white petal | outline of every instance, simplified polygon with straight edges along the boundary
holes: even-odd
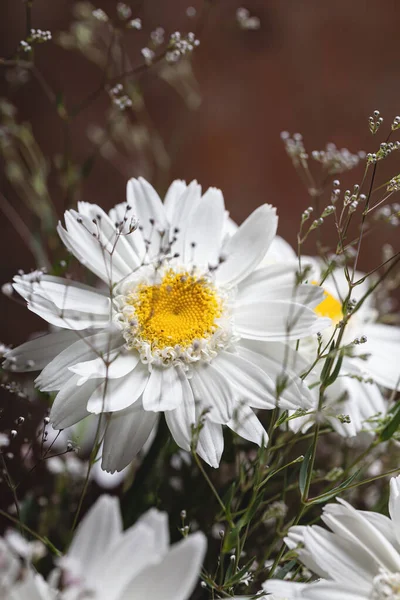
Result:
[[[192,425],[194,425],[196,420],[195,407],[195,403],[191,387],[185,375],[182,371],[177,369],[178,375],[180,379],[182,395],[182,401],[174,410],[166,411],[165,416],[166,422],[175,441],[180,447],[188,451],[190,450],[192,438]]]
[[[91,575],[92,587],[98,592],[94,596],[110,600],[120,600],[124,589],[130,581],[140,579],[142,573],[148,570],[152,571],[158,567],[151,563],[158,563],[162,557],[161,550],[157,543],[156,532],[145,523],[139,522],[132,527],[125,531],[123,535],[116,541],[107,553],[103,553],[101,560],[97,563],[95,571]]]
[[[288,600],[296,599],[305,598],[301,592],[306,591],[309,586],[308,584],[284,581],[271,579],[266,581],[262,586],[264,591],[270,593],[274,594],[274,597],[268,595],[265,600],[283,599]]]
[[[208,265],[217,266],[219,259],[222,241],[222,233],[225,216],[224,201],[221,191],[216,188],[209,188],[203,196],[201,200],[190,214],[184,233],[184,240],[185,246],[183,260],[192,262],[197,266],[208,267]]]
[[[98,388],[93,393],[90,397],[87,404],[87,410],[92,413],[97,414],[104,412],[111,412],[123,410],[138,400],[145,388],[149,377],[148,368],[140,362],[139,362],[132,372],[124,377],[117,379],[104,380]],[[89,380],[83,387],[89,383],[94,380]]]
[[[213,361],[213,367],[219,371],[222,375],[230,381],[232,387],[238,390],[237,396],[240,401],[244,401],[250,406],[263,409],[273,409],[277,406],[276,397],[276,383],[262,370],[255,364],[235,353],[222,351]]]
[[[102,495],[85,516],[79,525],[65,559],[73,562],[83,576],[90,575],[91,570],[96,569],[97,563],[101,558],[114,543],[121,538],[122,532],[122,522],[120,512],[118,498],[106,495]]]
[[[154,533],[157,546],[161,555],[167,552],[169,547],[170,541],[168,521],[168,515],[166,512],[162,512],[154,508],[152,508],[142,515],[138,521],[138,523],[142,523],[148,526]]]
[[[110,300],[107,296],[81,284],[72,283],[68,280],[42,275],[40,279],[35,281],[26,276],[15,276],[13,287],[27,302],[28,308],[52,324],[63,328],[79,330],[92,327],[103,328],[110,322]]]
[[[222,426],[207,419],[206,418],[204,424],[200,432],[196,451],[202,459],[212,467],[218,469],[222,454],[224,445]]]
[[[79,377],[72,375],[68,381],[60,390],[54,400],[50,414],[50,421],[55,429],[63,429],[72,425],[83,419],[88,415],[87,404],[89,398],[100,384],[100,380],[91,380],[82,386],[78,387],[77,384]]]
[[[182,258],[183,254],[186,228],[188,224],[191,213],[196,209],[201,199],[201,187],[196,181],[192,181],[183,192],[181,195],[175,197],[175,201],[165,206],[170,224],[170,240],[176,237],[173,247],[173,251],[178,253]]]
[[[164,600],[188,600],[196,584],[199,580],[200,571],[206,548],[206,537],[199,532],[189,536],[172,547],[159,564],[151,566],[138,575],[125,589],[119,600]]]
[[[400,545],[400,476],[391,478],[390,483],[389,511],[389,512],[397,541]]]
[[[365,365],[360,360],[360,368],[368,371],[377,383],[391,389],[400,389],[400,366],[399,362],[400,344],[400,327],[391,326],[383,324],[372,323],[363,325],[361,333],[367,337],[367,343],[363,349],[367,353],[372,353]]]
[[[9,351],[5,355],[5,361],[2,365],[4,369],[9,369],[16,372],[41,370],[61,352],[77,340],[77,334],[73,331],[66,330],[38,337],[15,348]]]
[[[68,368],[77,362],[87,360],[96,356],[109,348],[113,349],[123,341],[120,331],[114,330],[106,331],[79,339],[78,334],[73,332],[74,342],[54,358],[44,369],[40,375],[36,378],[35,383],[41,391],[51,391],[60,389],[71,377],[71,373]]]
[[[263,258],[276,232],[278,220],[276,214],[276,209],[269,205],[262,205],[253,212],[239,228],[238,230],[224,245],[222,249],[222,254],[226,260],[219,267],[216,273],[217,280],[219,284],[227,284],[234,285],[238,283],[248,275],[256,268]]]
[[[127,375],[134,369],[139,361],[139,355],[133,352],[123,353],[123,347],[120,347],[107,356],[107,354],[89,361],[80,362],[69,367],[70,371],[82,377],[77,385],[81,385],[89,379],[97,378],[118,379]],[[107,362],[109,363],[107,367]]]
[[[304,371],[307,365],[299,353],[295,351],[286,345],[278,342],[263,342],[252,340],[241,340],[237,347],[238,354],[264,371],[266,378],[270,378],[273,384],[268,386],[270,391],[274,395],[276,404],[276,397],[279,390],[279,406],[284,409],[311,408],[314,406],[314,396],[307,386],[298,375]]]
[[[330,325],[330,319],[318,318],[312,309],[300,304],[286,300],[264,302],[255,300],[255,302],[235,307],[235,323],[238,333],[244,337],[249,339],[271,341],[282,341],[302,338],[316,333]]]
[[[231,386],[228,379],[218,370],[211,364],[204,363],[198,365],[194,368],[190,382],[195,400],[205,409],[209,411],[206,417],[217,423],[225,424],[231,419],[235,403],[235,401],[238,397],[239,392]]]
[[[181,197],[187,189],[187,185],[185,181],[181,180],[174,180],[168,189],[164,199],[164,207],[166,215],[170,224],[173,222],[174,216]]]
[[[98,225],[93,223],[92,219],[86,215],[73,210],[65,211],[64,216],[66,227],[65,230],[59,222],[57,229],[60,237],[67,249],[84,265],[105,282],[110,285],[119,281],[131,271],[128,267],[115,252],[115,247],[116,233],[114,233],[111,239],[107,239],[102,233],[98,238],[99,232]]]
[[[150,412],[144,410],[140,401],[132,406],[125,410],[112,413],[109,419],[104,440],[104,447],[102,457],[102,468],[106,471],[111,472],[120,471],[124,468],[134,459],[145,443],[156,424],[158,419],[158,414]]]
[[[168,230],[168,223],[163,205],[157,193],[151,185],[142,178],[137,179],[131,179],[127,185],[127,199],[139,221],[143,238],[149,242],[149,256],[155,256],[159,252],[161,237],[160,232]]]
[[[255,443],[261,446],[266,444],[268,440],[268,435],[251,408],[242,403],[238,403],[234,411],[232,419],[227,423],[228,427],[238,434],[240,436],[245,439]]]
[[[167,410],[172,410],[179,406],[182,401],[182,388],[180,378],[177,371],[174,367],[161,368],[153,367],[150,376],[149,380],[143,394],[143,406],[145,410],[157,412],[161,412]]]
[[[35,573],[30,569],[28,569],[22,580],[15,584],[7,595],[7,600],[56,600],[56,591],[51,589],[41,575]],[[5,595],[3,600],[6,600]]]
[[[343,505],[342,510],[338,509],[332,509],[330,504],[326,507],[322,518],[328,525],[331,529],[342,536],[354,541],[370,555],[377,562],[377,572],[378,570],[378,565],[389,571],[400,571],[400,555],[383,535],[368,520],[364,518],[361,512],[356,510],[346,502],[339,498],[338,501]]]

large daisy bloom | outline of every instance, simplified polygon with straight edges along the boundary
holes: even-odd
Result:
[[[301,562],[321,579],[311,584],[295,583],[272,580],[264,584],[265,591],[273,593],[276,599],[333,600],[400,600],[400,476],[390,480],[389,517],[373,512],[356,510],[344,500],[338,500],[341,504],[330,504],[325,507],[322,519],[331,531],[317,526],[297,526],[290,529],[286,542],[290,549],[295,549],[300,544],[298,555]]]
[[[107,214],[97,205],[85,203],[65,213],[65,228],[60,224],[57,231],[68,250],[106,284],[107,292],[68,280],[37,273],[14,277],[14,289],[27,300],[28,308],[62,330],[23,345],[6,354],[6,367],[16,371],[44,369],[35,382],[42,391],[57,391],[50,417],[53,426],[58,429],[70,426],[92,413],[106,413],[107,426],[104,438],[102,466],[107,471],[121,470],[130,462],[146,441],[162,413],[177,444],[188,451],[193,444],[193,425],[201,425],[196,432],[197,452],[210,465],[218,467],[223,449],[222,425],[226,425],[248,440],[261,444],[268,437],[252,409],[295,408],[312,406],[311,392],[291,369],[287,342],[312,335],[329,325],[329,319],[319,317],[313,309],[323,300],[323,291],[312,284],[295,285],[296,265],[276,264],[256,270],[274,239],[277,227],[276,209],[266,204],[255,210],[231,237],[227,232],[227,216],[221,191],[211,187],[203,196],[199,184],[176,181],[169,187],[164,204],[151,185],[142,179],[128,182],[126,203],[118,205]]]

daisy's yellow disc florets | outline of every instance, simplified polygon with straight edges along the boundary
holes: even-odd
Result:
[[[324,289],[324,298],[320,304],[314,309],[316,314],[321,317],[326,317],[330,318],[335,325],[339,323],[343,319],[342,304],[340,301],[331,294]],[[314,283],[318,285],[316,282],[311,282]]]
[[[221,302],[214,287],[205,278],[193,276],[188,272],[176,272],[171,269],[165,273],[160,283],[154,285],[140,284],[133,295],[129,298],[129,302],[135,308],[135,328],[142,339],[147,341],[152,347],[162,348],[178,346],[185,348],[191,345],[197,340],[210,337],[216,330],[216,321],[221,315],[222,311]]]

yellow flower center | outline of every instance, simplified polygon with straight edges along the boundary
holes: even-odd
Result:
[[[128,301],[135,309],[135,324],[136,334],[152,346],[160,349],[178,345],[185,349],[198,339],[210,337],[217,329],[216,321],[222,314],[221,300],[217,294],[215,288],[204,278],[193,275],[188,272],[176,272],[171,269],[165,273],[160,283],[155,285],[140,284]]]
[[[335,325],[339,323],[343,319],[342,305],[340,301],[331,294],[324,289],[324,298],[321,303],[317,305],[317,306],[314,310],[317,315],[323,317],[329,317]],[[312,281],[313,285],[318,285],[317,281]]]

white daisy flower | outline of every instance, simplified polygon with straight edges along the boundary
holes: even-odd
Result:
[[[65,213],[66,230],[59,224],[58,232],[69,250],[108,285],[108,293],[63,279],[36,273],[15,277],[14,288],[28,301],[28,308],[62,330],[25,344],[7,354],[5,366],[15,371],[44,369],[35,382],[42,391],[57,391],[50,417],[55,429],[68,427],[90,414],[108,413],[101,467],[108,471],[121,470],[131,461],[146,441],[162,413],[177,444],[190,451],[193,435],[192,426],[202,420],[203,425],[198,436],[197,453],[214,468],[219,465],[223,447],[222,425],[226,425],[248,440],[261,444],[268,436],[252,410],[280,407],[288,409],[312,406],[312,397],[307,387],[289,367],[290,353],[285,346],[285,342],[312,335],[330,324],[329,319],[319,318],[314,309],[323,299],[323,291],[314,285],[295,285],[296,265],[272,265],[256,270],[274,239],[278,222],[274,207],[264,205],[255,210],[232,236],[226,235],[227,216],[221,191],[211,187],[202,197],[199,184],[175,181],[169,189],[163,204],[156,192],[144,179],[129,181],[127,191],[128,202],[117,206],[107,214],[94,204],[79,203],[79,212],[71,210]]]
[[[353,348],[354,357],[344,356],[341,372],[337,380],[325,392],[324,414],[335,430],[344,437],[354,436],[362,430],[373,429],[373,423],[367,421],[373,417],[387,414],[388,404],[381,391],[380,386],[393,390],[400,387],[400,366],[397,357],[400,350],[400,327],[386,325],[377,322],[378,313],[373,292],[349,319],[342,342],[342,346],[358,342]],[[343,269],[338,267],[323,281],[324,299],[315,309],[318,315],[331,318],[331,326],[322,332],[322,338],[326,341],[331,339],[335,327],[343,317],[342,304],[348,293],[348,283]],[[283,239],[276,236],[260,266],[272,264],[280,260],[293,264],[298,264],[298,257],[290,245]],[[301,356],[309,366],[315,360],[317,349],[316,337],[302,339],[297,346],[299,351],[296,355],[298,360]],[[306,256],[301,256],[301,268],[310,267],[309,280],[316,284],[320,281],[325,268],[320,259]],[[312,415],[289,420],[289,426],[293,431],[305,430],[313,424]],[[361,299],[373,283],[372,279],[367,279],[356,287],[353,300]],[[309,384],[315,384],[323,365],[319,365],[305,381]],[[314,405],[318,404],[318,387],[313,386],[314,392]],[[339,420],[338,415],[349,416],[350,422]],[[365,274],[360,272],[355,273],[356,280],[361,280]],[[297,368],[297,372],[303,372],[303,361]],[[366,354],[366,360],[357,357]],[[231,231],[237,226],[233,225]]]
[[[101,496],[79,525],[66,555],[59,559],[59,573],[53,573],[53,584],[59,579],[63,591],[54,590],[28,566],[22,579],[9,588],[7,598],[14,600],[114,600],[134,600],[138,599],[155,600],[187,600],[198,581],[207,543],[204,534],[199,532],[189,535],[178,543],[170,546],[167,514],[151,509],[133,526],[124,532],[117,497]]]
[[[298,554],[300,561],[321,579],[311,584],[295,583],[274,580],[264,583],[264,591],[273,593],[276,599],[333,600],[400,600],[400,476],[390,480],[389,517],[373,512],[356,510],[345,501],[338,499],[341,504],[330,504],[325,507],[322,519],[331,531],[318,526],[298,526],[291,528],[285,541],[291,550],[301,544]]]
[[[400,365],[397,357],[400,351],[400,327],[377,323],[378,312],[375,307],[374,295],[370,294],[356,312],[350,317],[342,339],[342,346],[351,346],[353,356],[344,356],[340,374],[332,385],[327,388],[326,395],[325,414],[335,430],[343,436],[353,436],[363,429],[368,430],[373,427],[373,423],[366,421],[372,417],[387,414],[388,405],[379,386],[385,387],[392,390],[397,389],[400,383]],[[324,331],[322,340],[327,342],[334,332],[334,327],[343,319],[342,304],[348,294],[348,285],[343,268],[337,268],[323,281],[324,301],[314,309],[320,316],[329,317],[333,325]],[[311,363],[316,354],[315,340],[302,340],[298,347],[300,353]],[[359,300],[366,294],[373,282],[368,278],[354,289],[354,300]],[[314,260],[311,278],[315,281],[320,281],[322,268],[320,261]],[[293,428],[310,425],[306,417],[291,421]],[[340,421],[336,415],[349,415],[350,423]],[[365,274],[356,271],[355,280],[361,280]]]

